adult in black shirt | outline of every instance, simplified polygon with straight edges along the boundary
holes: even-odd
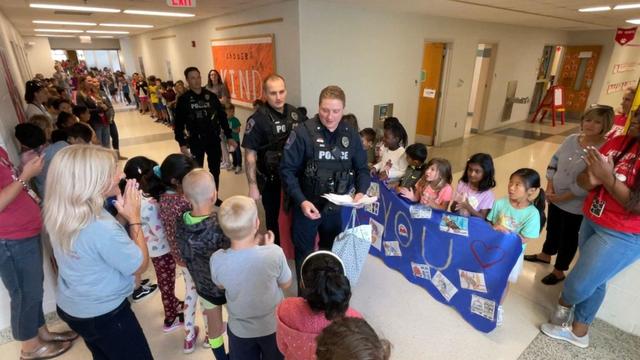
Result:
[[[232,138],[232,132],[229,126],[225,110],[216,95],[202,87],[200,71],[195,67],[188,67],[184,72],[189,88],[186,92],[179,97],[176,104],[176,115],[174,127],[175,139],[179,143],[181,152],[188,156],[192,156],[201,167],[204,163],[204,156],[206,152],[209,170],[214,177],[217,189],[219,189],[219,181],[221,156],[220,131],[223,131],[230,149],[234,151],[237,144]],[[185,138],[185,128],[188,134],[188,139]]]

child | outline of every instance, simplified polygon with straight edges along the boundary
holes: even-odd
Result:
[[[158,101],[155,107],[158,118],[165,126],[168,122],[168,115],[166,106],[166,102],[164,98],[165,86],[159,77],[155,80],[156,88],[156,93]]]
[[[67,129],[73,125],[74,124],[78,122],[76,116],[70,113],[65,112],[61,112],[58,116],[56,120],[56,125],[57,129]]]
[[[191,204],[192,210],[184,213],[182,219],[178,221],[176,232],[176,238],[180,252],[195,283],[196,289],[199,296],[207,331],[206,340],[211,348],[217,360],[227,359],[223,339],[224,327],[222,317],[222,305],[226,303],[224,290],[219,289],[212,281],[209,263],[212,254],[217,250],[229,248],[230,242],[220,227],[215,209],[217,194],[214,179],[210,172],[201,168],[193,170],[186,175],[182,181],[184,194]]]
[[[160,217],[170,249],[179,270],[182,272],[185,283],[184,319],[185,337],[183,345],[183,353],[190,353],[194,351],[197,340],[199,329],[195,324],[197,293],[193,280],[179,252],[176,240],[176,228],[178,220],[191,206],[187,199],[183,196],[181,183],[185,175],[197,166],[194,160],[181,154],[170,154],[162,163],[159,176],[162,180],[166,188],[165,192],[160,195]]]
[[[167,81],[165,84],[165,90],[162,94],[163,98],[166,103],[167,112],[168,118],[168,125],[173,125],[175,116],[174,117],[174,113],[177,96],[176,92],[173,90],[174,85],[173,81]]]
[[[72,145],[77,144],[96,144],[97,139],[95,133],[91,127],[87,124],[78,122],[69,127],[67,131],[67,142]]]
[[[148,78],[148,90],[150,103],[151,115],[152,118],[156,118],[156,122],[161,122],[160,116],[158,113],[158,105],[159,101],[158,92],[158,87],[156,83],[156,79],[153,75]]]
[[[31,160],[41,155],[46,145],[46,137],[44,131],[36,125],[31,123],[22,123],[15,126],[15,137],[19,142],[21,147],[20,162],[20,170]]]
[[[485,219],[493,205],[495,198],[493,191],[491,189],[495,187],[495,172],[492,157],[488,154],[476,153],[467,161],[465,170],[457,185],[454,200],[451,205],[451,211],[456,212],[464,216],[473,216]]]
[[[232,196],[222,203],[218,216],[223,231],[231,240],[231,249],[219,250],[211,256],[210,265],[213,282],[218,286],[226,290],[227,306],[229,317],[227,331],[229,342],[229,350],[234,359],[260,359],[267,360],[284,358],[276,346],[276,320],[275,313],[276,307],[283,299],[282,289],[288,288],[292,282],[292,275],[283,252],[279,246],[273,244],[274,238],[272,231],[268,233],[264,246],[258,246],[256,235],[260,224],[255,200],[245,196]]]
[[[344,359],[355,360],[387,360],[390,358],[391,344],[386,340],[380,339],[373,329],[365,320],[358,318],[347,317],[335,321],[330,325],[326,327],[317,339],[317,347],[316,354],[317,360],[340,360]]]
[[[140,113],[143,114],[149,111],[149,99],[148,97],[149,89],[148,85],[143,76],[140,76],[139,81],[136,82],[136,89],[138,97],[139,103]]]
[[[370,128],[365,128],[359,132],[364,150],[367,152],[367,162],[370,168],[375,162],[376,164],[375,157],[375,152],[374,145],[376,138],[376,133],[374,129]]]
[[[341,259],[331,252],[322,250],[310,254],[303,262],[301,269],[301,291],[302,297],[293,297],[283,300],[276,309],[277,329],[276,334],[279,349],[287,359],[315,359],[316,346],[315,339],[332,321],[348,316],[362,318],[361,314],[348,307],[351,294],[350,282],[344,274],[344,266]]]
[[[72,112],[78,119],[79,121],[83,123],[88,124],[90,120],[90,113],[89,109],[85,106],[81,105],[78,105],[73,107]]]
[[[407,135],[405,129],[396,118],[389,118],[385,120],[385,126],[383,139],[384,147],[382,151],[382,156],[380,161],[373,166],[374,169],[380,179],[392,181],[398,180],[405,173],[407,166],[406,156],[404,156],[405,150],[403,146],[407,143]]]
[[[176,264],[170,252],[170,248],[160,219],[158,199],[165,188],[161,181],[154,173],[154,167],[159,166],[156,162],[143,156],[139,156],[128,160],[124,167],[124,172],[127,179],[136,179],[142,192],[141,203],[142,230],[153,265],[156,274],[165,314],[163,328],[164,333],[172,332],[184,324],[179,313],[182,307],[181,302],[175,297],[175,272]],[[134,303],[146,291],[148,296],[153,292],[149,292],[144,288],[150,288],[147,284],[135,290],[133,295]]]
[[[230,103],[226,105],[227,120],[228,118],[229,125],[232,130],[232,136],[236,143],[240,145],[240,134],[241,124],[238,118],[235,117],[235,106]],[[237,146],[233,153],[232,152],[233,165],[232,165],[235,169],[235,174],[240,174],[242,171],[242,156],[240,146]]]
[[[425,163],[427,156],[427,147],[423,144],[417,143],[407,147],[405,154],[408,166],[406,172],[400,180],[399,187],[410,188],[415,190],[415,185],[423,175],[426,168]]]
[[[399,188],[399,194],[404,197],[412,201],[417,201],[424,205],[434,208],[444,210],[448,209],[452,196],[453,191],[450,184],[452,180],[451,166],[448,160],[440,158],[434,158],[427,163],[425,172],[421,179],[416,183],[415,190],[408,188]]]
[[[522,241],[522,251],[509,276],[509,283],[515,283],[522,269],[523,263],[523,256],[527,241],[538,238],[546,219],[544,214],[545,204],[545,196],[540,184],[540,176],[535,170],[527,168],[521,168],[511,175],[508,188],[508,197],[497,200],[488,215],[487,220],[492,223],[495,230],[506,233],[512,232],[518,234]],[[507,286],[498,309],[496,318],[497,326],[502,325],[503,317],[503,311],[502,304],[508,292],[509,284]]]

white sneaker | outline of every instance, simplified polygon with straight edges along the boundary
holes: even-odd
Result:
[[[541,331],[548,336],[555,339],[569,342],[570,343],[581,348],[587,348],[589,345],[589,336],[588,332],[584,337],[579,337],[575,335],[570,327],[560,326],[549,323],[541,324]]]
[[[496,319],[496,326],[502,326],[503,324],[503,319],[504,315],[503,306],[501,305],[499,305],[497,310]]]
[[[555,325],[562,326],[568,326],[572,323],[573,313],[573,307],[567,307],[557,304],[556,307],[549,320],[550,323]]]

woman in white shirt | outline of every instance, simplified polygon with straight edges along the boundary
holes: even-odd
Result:
[[[45,104],[48,99],[48,93],[46,88],[43,84],[39,82],[34,80],[26,81],[25,90],[25,101],[27,102],[27,106],[25,108],[25,114],[28,120],[34,115],[44,115],[53,123],[51,116],[47,110]]]

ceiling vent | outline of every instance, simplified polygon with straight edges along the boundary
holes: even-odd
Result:
[[[54,11],[54,14],[64,15],[81,16],[89,16],[93,14],[92,12],[83,12],[71,11],[58,10]]]

